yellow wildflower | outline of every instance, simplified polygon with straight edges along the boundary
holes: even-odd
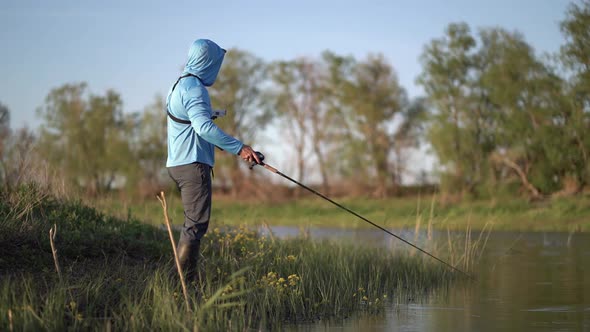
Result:
[[[289,285],[292,286],[296,286],[300,279],[296,274],[293,274],[288,276]]]
[[[230,293],[233,289],[234,288],[230,285],[227,285],[224,289],[222,293],[222,295],[225,295]]]

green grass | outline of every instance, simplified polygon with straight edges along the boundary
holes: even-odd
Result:
[[[191,314],[187,314],[180,286],[173,269],[169,240],[162,230],[134,219],[134,213],[124,219],[118,219],[101,213],[78,202],[64,202],[42,194],[33,187],[23,187],[18,192],[2,196],[0,203],[0,324],[0,330],[202,330],[277,329],[287,323],[306,322],[333,317],[345,317],[356,311],[374,313],[383,310],[385,305],[408,302],[441,287],[446,287],[459,276],[440,264],[408,252],[394,252],[380,248],[362,247],[331,241],[316,241],[303,236],[287,240],[261,236],[247,227],[235,227],[222,231],[214,226],[203,240],[198,282],[189,286]],[[57,225],[58,234],[56,243],[63,279],[59,279],[55,272],[48,233],[53,223]],[[474,255],[466,254],[443,258],[468,266]]]
[[[514,198],[492,201],[471,201],[455,204],[441,204],[436,196],[430,197],[396,198],[382,200],[363,198],[349,198],[336,201],[385,227],[400,228],[413,228],[418,216],[431,219],[433,227],[437,229],[464,230],[468,224],[475,230],[481,230],[491,221],[494,230],[537,231],[590,231],[590,196],[583,196],[549,200],[541,202],[531,203],[523,199]],[[317,197],[308,197],[300,200],[282,203],[233,201],[227,198],[218,199],[214,196],[212,223],[220,225],[239,225],[243,223],[253,226],[264,224],[275,226],[360,228],[372,226],[328,202]],[[128,204],[112,199],[107,199],[95,204],[98,209],[123,216],[131,215],[147,223],[158,225],[164,223],[158,202],[154,200]],[[178,197],[172,197],[169,204],[172,221],[177,224],[181,224],[183,220],[182,205]]]

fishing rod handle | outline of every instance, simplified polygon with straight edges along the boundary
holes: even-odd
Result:
[[[257,151],[255,151],[255,153],[260,161],[260,165],[264,166],[266,164],[263,161],[265,157],[261,152]],[[255,160],[250,164],[249,169],[253,169],[254,166],[259,165],[259,162],[258,164]]]
[[[255,151],[255,152],[259,159],[261,163],[259,164],[258,164],[255,162],[252,163],[249,168],[252,169],[253,169],[254,166],[259,165],[263,166],[265,168],[270,171],[274,173],[279,173],[279,171],[275,168],[263,162],[263,161],[265,158],[265,157],[261,152],[257,151]]]
[[[279,173],[278,170],[271,166],[265,163],[264,162],[263,167],[270,171],[274,173]]]

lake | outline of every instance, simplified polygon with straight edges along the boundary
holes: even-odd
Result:
[[[457,283],[446,289],[438,290],[424,298],[410,300],[402,299],[403,304],[389,305],[381,314],[373,315],[359,313],[345,319],[324,321],[311,324],[301,324],[287,327],[288,331],[483,331],[590,331],[590,233],[580,233],[492,232],[474,271],[477,280]],[[360,245],[382,246],[388,250],[407,250],[400,241],[381,231],[368,229],[352,230],[318,228],[308,230],[312,238],[329,238],[356,242]],[[301,231],[293,227],[272,227],[273,234],[282,237],[297,236]],[[398,230],[393,232],[413,242],[414,232]],[[434,232],[432,236],[446,241],[447,233]],[[417,238],[417,244],[425,243],[426,235],[421,233]],[[462,236],[460,232],[450,236]],[[432,264],[440,264],[433,260]]]

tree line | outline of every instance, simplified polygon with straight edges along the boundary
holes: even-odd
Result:
[[[535,53],[522,34],[497,27],[479,29],[475,32],[465,23],[450,23],[442,35],[425,45],[420,60],[423,69],[416,82],[424,88],[424,96],[409,98],[406,89],[400,84],[393,66],[382,54],[369,54],[361,59],[326,51],[318,56],[268,62],[245,50],[234,49],[228,52],[217,81],[210,91],[213,107],[229,109],[228,116],[216,121],[225,131],[263,149],[266,143],[262,135],[275,130],[287,144],[280,149],[293,161],[294,177],[306,182],[312,173],[321,190],[328,194],[338,188],[363,188],[359,193],[383,197],[401,192],[404,176],[413,170],[408,157],[412,150],[423,144],[429,145],[437,159],[436,178],[441,191],[457,197],[487,197],[507,193],[536,198],[577,194],[587,188],[589,183],[590,125],[590,0],[571,4],[560,27],[565,39],[559,52],[541,57]],[[128,191],[150,194],[168,180],[165,171],[166,147],[166,116],[163,96],[158,96],[141,112],[123,112],[122,96],[112,89],[100,94],[90,93],[86,83],[71,83],[52,89],[37,112],[43,123],[35,135],[25,129],[11,131],[9,125],[10,111],[0,104],[0,177],[5,188],[17,181],[28,167],[42,163],[59,172],[68,183],[92,195],[123,188]],[[219,152],[215,169],[217,185],[235,196],[256,190],[244,180],[245,166],[235,157]]]

